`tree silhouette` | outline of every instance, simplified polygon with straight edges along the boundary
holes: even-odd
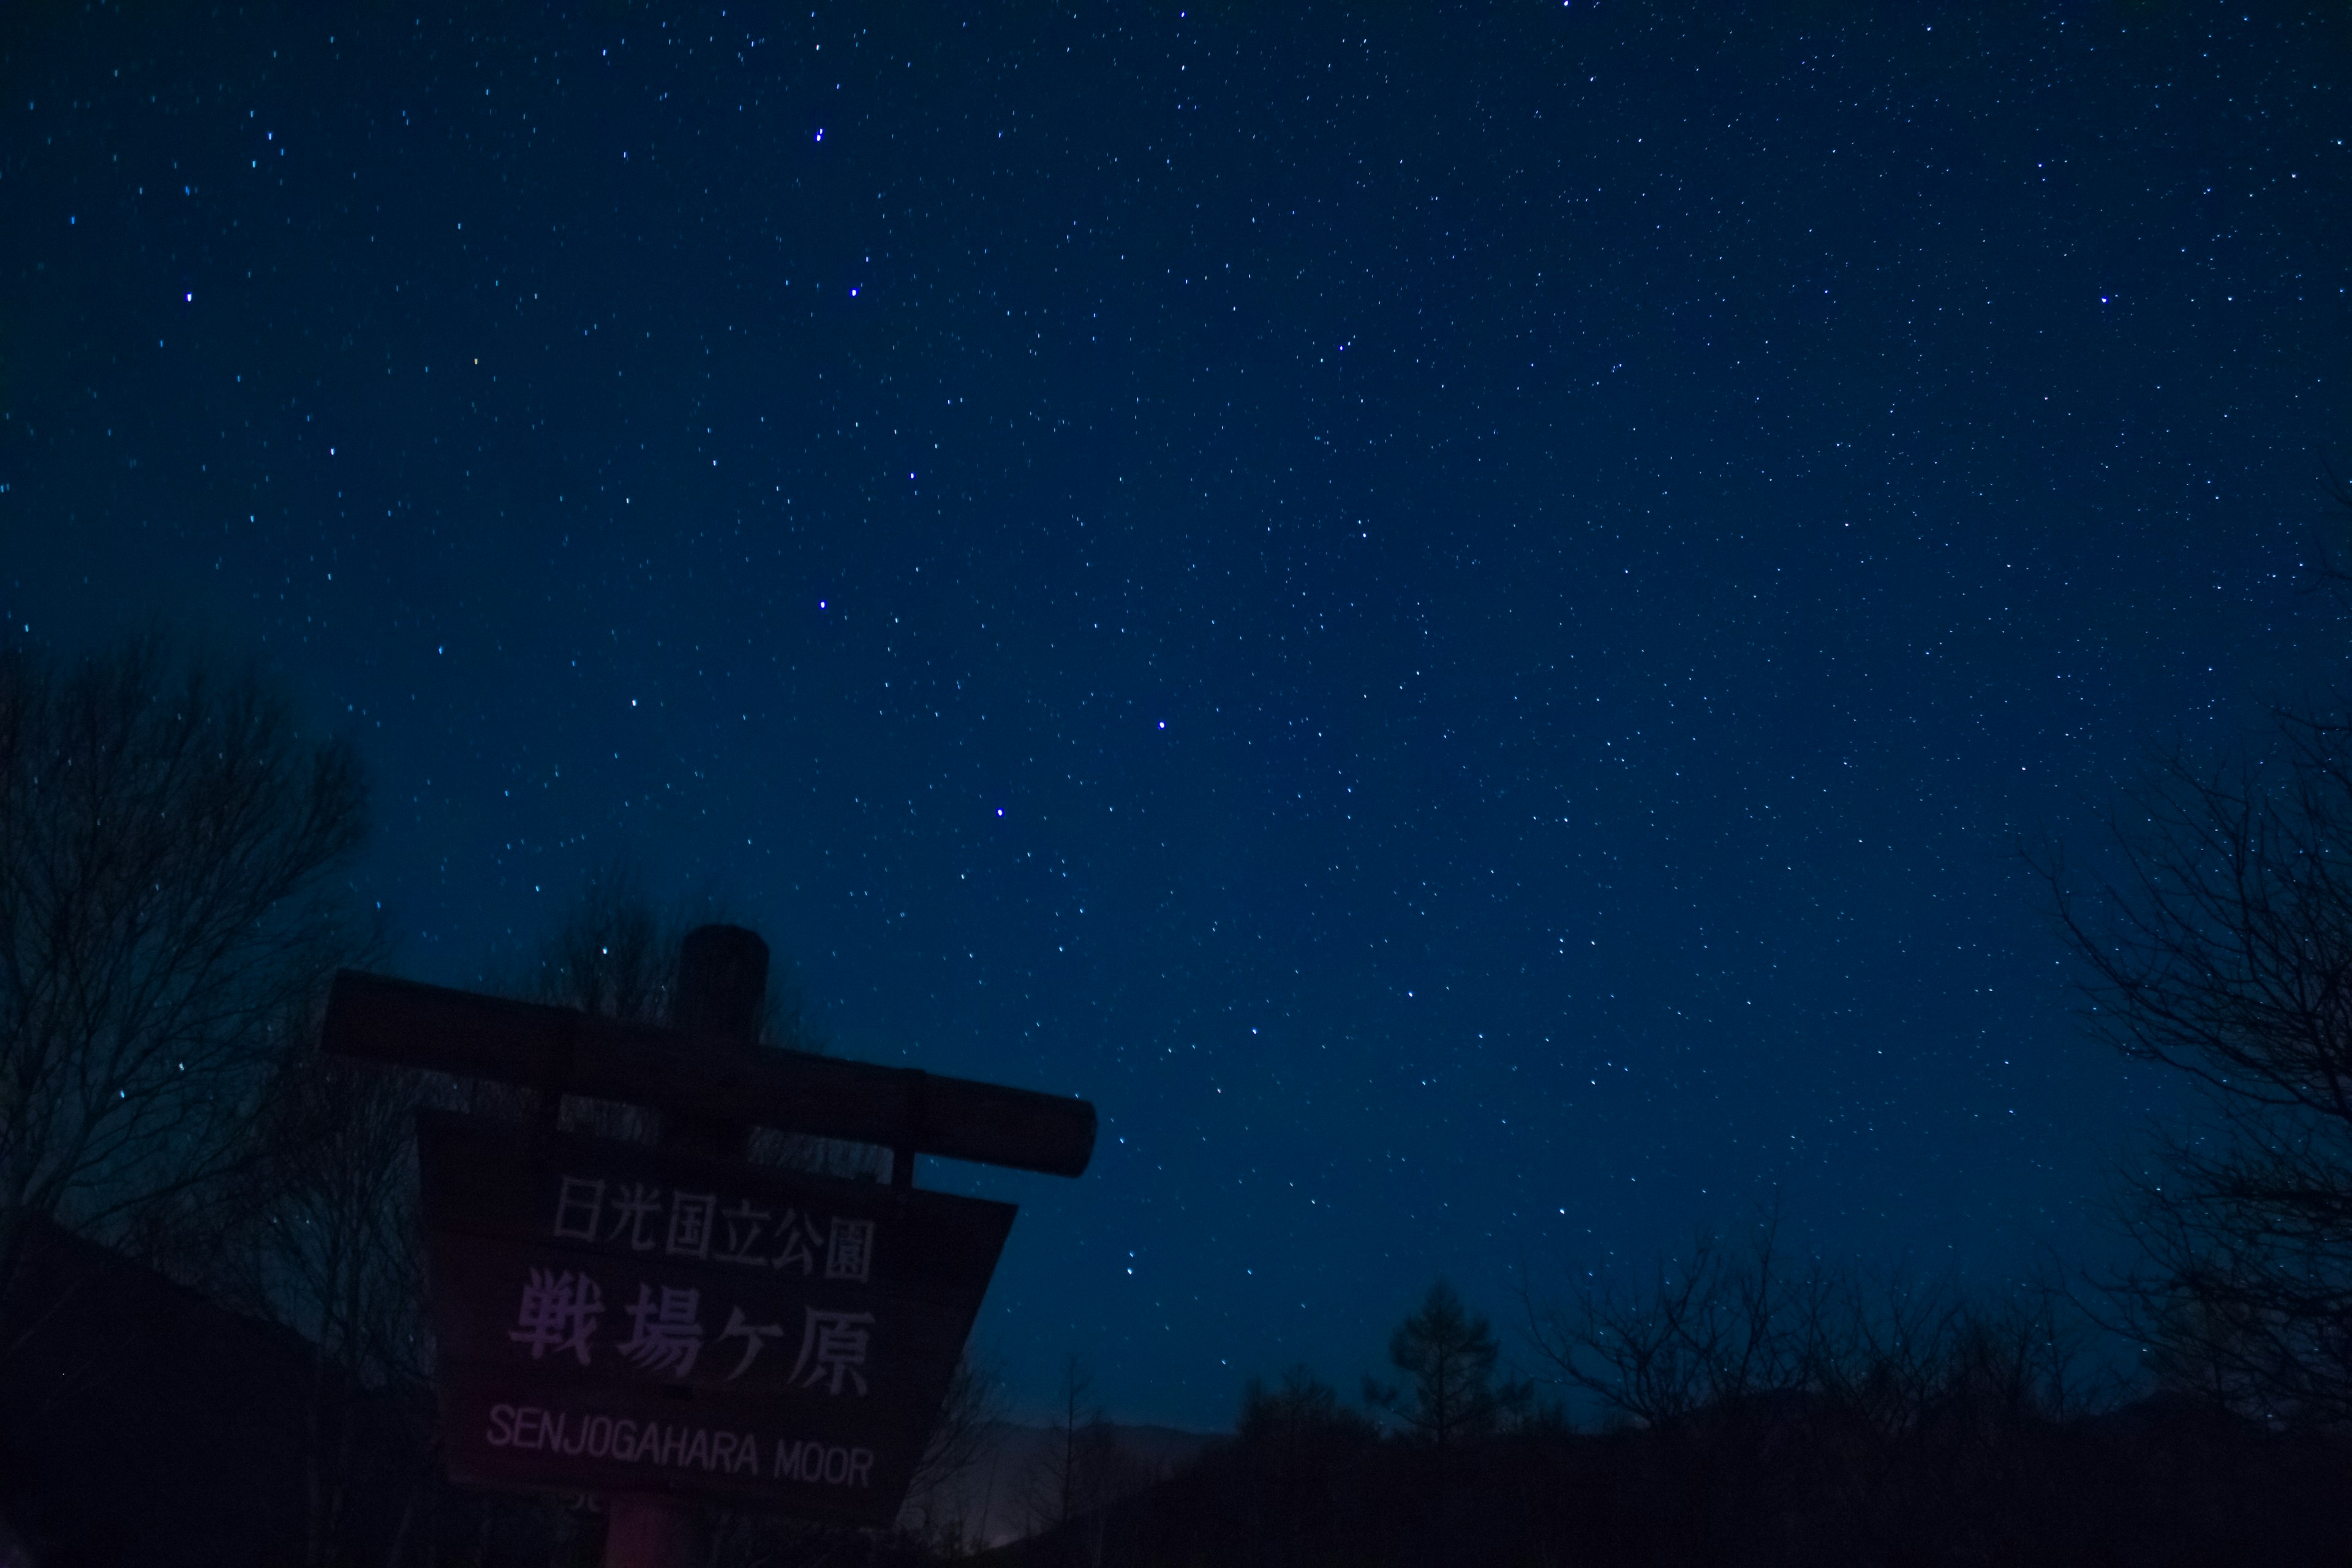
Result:
[[[308,1050],[290,1058],[264,1098],[253,1131],[258,1150],[236,1221],[216,1232],[221,1253],[205,1278],[215,1293],[295,1330],[310,1351],[312,1373],[302,1446],[307,1512],[305,1563],[319,1568],[337,1556],[350,1486],[354,1427],[369,1405],[397,1411],[423,1444],[432,1406],[415,1145],[415,1111],[427,1096],[424,1074],[336,1060]]]
[[[2113,823],[2114,863],[2107,876],[2079,877],[2055,851],[2042,859],[2061,923],[2080,962],[2090,1024],[2129,1058],[2175,1068],[2201,1093],[2205,1124],[2168,1139],[2153,1171],[2131,1183],[2125,1217],[2142,1251],[2139,1264],[2110,1282],[2131,1331],[2154,1349],[2161,1374],[2271,1422],[2337,1424],[2352,1419],[2352,729],[2338,721],[2286,715],[2274,748],[2240,765],[2200,770],[2177,760],[2157,772]]]
[[[1105,1508],[1129,1479],[1130,1462],[1102,1410],[1091,1403],[1092,1378],[1082,1359],[1074,1353],[1066,1357],[1062,1394],[1044,1443],[1024,1479],[1022,1497],[1033,1535],[1052,1537],[1062,1563],[1099,1567],[1105,1552]]]
[[[1334,1444],[1361,1443],[1377,1435],[1370,1422],[1341,1405],[1337,1390],[1316,1376],[1310,1367],[1300,1363],[1285,1371],[1278,1384],[1270,1386],[1255,1375],[1245,1382],[1236,1435],[1243,1443],[1283,1454]]]
[[[334,874],[356,854],[367,825],[361,764],[349,744],[306,731],[283,695],[251,668],[232,671],[151,635],[65,663],[22,644],[0,647],[0,1236],[27,1219],[51,1219],[142,1252],[205,1229],[196,1215],[256,1150],[247,1127],[271,1076],[298,1044],[331,971],[370,946],[373,933]]]
[[[1468,1313],[1457,1293],[1441,1278],[1432,1287],[1421,1308],[1402,1321],[1389,1344],[1391,1364],[1411,1378],[1410,1399],[1402,1388],[1364,1378],[1365,1402],[1398,1416],[1413,1434],[1443,1449],[1495,1431],[1506,1411],[1524,1401],[1525,1393],[1514,1384],[1499,1391],[1494,1379],[1500,1348],[1486,1316]]]
[[[1830,1344],[1851,1324],[1834,1324],[1840,1294],[1817,1263],[1792,1276],[1781,1258],[1777,1210],[1759,1215],[1746,1250],[1735,1249],[1712,1229],[1702,1226],[1681,1256],[1660,1261],[1646,1289],[1626,1293],[1615,1282],[1577,1283],[1566,1300],[1538,1300],[1523,1280],[1520,1293],[1528,1342],[1568,1388],[1594,1398],[1609,1415],[1653,1429],[1672,1426],[1700,1411],[1805,1384],[1824,1373],[1834,1354]],[[1916,1338],[1918,1325],[1904,1320],[1890,1333]]]

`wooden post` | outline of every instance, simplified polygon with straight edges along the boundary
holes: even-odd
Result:
[[[680,1029],[588,1015],[571,1008],[497,998],[383,976],[341,972],[331,988],[321,1044],[331,1054],[547,1090],[653,1107],[712,1122],[750,1124],[931,1155],[1074,1177],[1087,1169],[1098,1129],[1095,1108],[1082,1100],[772,1047],[751,1050],[730,1039],[705,1036],[708,1047],[681,1054]]]
[[[730,924],[698,927],[687,934],[682,944],[673,1023],[685,1032],[747,1048],[757,1046],[760,1024],[765,1003],[771,950],[754,931]],[[664,1118],[661,1146],[712,1158],[742,1158],[751,1129],[748,1123],[670,1114]]]
[[[656,1494],[622,1494],[609,1497],[606,1541],[604,1560],[605,1568],[689,1568],[695,1560],[695,1510],[691,1501]]]
[[[730,925],[702,926],[688,933],[682,943],[673,1022],[689,1038],[698,1037],[746,1047],[755,1046],[766,995],[771,951],[754,931]],[[689,1568],[696,1557],[696,1510],[691,1501],[661,1494],[619,1494],[609,1497],[604,1568]],[[751,1130],[749,1124],[675,1114],[666,1114],[659,1142],[665,1148],[712,1158],[737,1159],[743,1155]]]

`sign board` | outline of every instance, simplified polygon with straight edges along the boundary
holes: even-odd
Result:
[[[455,1479],[495,1487],[678,1493],[855,1525],[894,1521],[1015,1215],[1013,1205],[865,1182],[849,1182],[430,1111],[419,1115],[424,1215],[446,1449]]]
[[[338,973],[331,992],[321,1043],[332,1054],[647,1106],[706,1121],[763,1125],[906,1151],[1076,1177],[1087,1167],[1097,1135],[1096,1109],[1085,1100],[880,1065],[774,1048],[534,1004],[348,971]]]

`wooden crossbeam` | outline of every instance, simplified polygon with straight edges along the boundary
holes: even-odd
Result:
[[[321,1044],[337,1055],[636,1104],[716,1123],[746,1123],[1052,1174],[1077,1176],[1088,1164],[1097,1134],[1097,1110],[1085,1100],[897,1068],[787,1050],[746,1047],[733,1041],[348,970],[333,981]]]

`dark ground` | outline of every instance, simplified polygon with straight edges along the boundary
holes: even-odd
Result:
[[[1951,1397],[1898,1431],[1823,1401],[1783,1397],[1703,1414],[1675,1430],[1594,1434],[1542,1426],[1439,1449],[1380,1436],[1351,1414],[1216,1442],[1161,1482],[1055,1531],[989,1551],[981,1561],[1011,1564],[2064,1564],[2340,1563],[2352,1560],[2352,1520],[2341,1505],[2352,1454],[2338,1437],[2273,1433],[2185,1399],[2144,1400],[2092,1416],[2053,1422],[1990,1390]],[[234,1314],[94,1245],[42,1227],[25,1234],[15,1286],[0,1310],[0,1519],[41,1568],[297,1563],[574,1564],[596,1561],[597,1521],[578,1507],[466,1496],[436,1479],[423,1409],[336,1385],[296,1334]],[[719,1535],[713,1563],[914,1563],[942,1559],[912,1542],[740,1529]]]

